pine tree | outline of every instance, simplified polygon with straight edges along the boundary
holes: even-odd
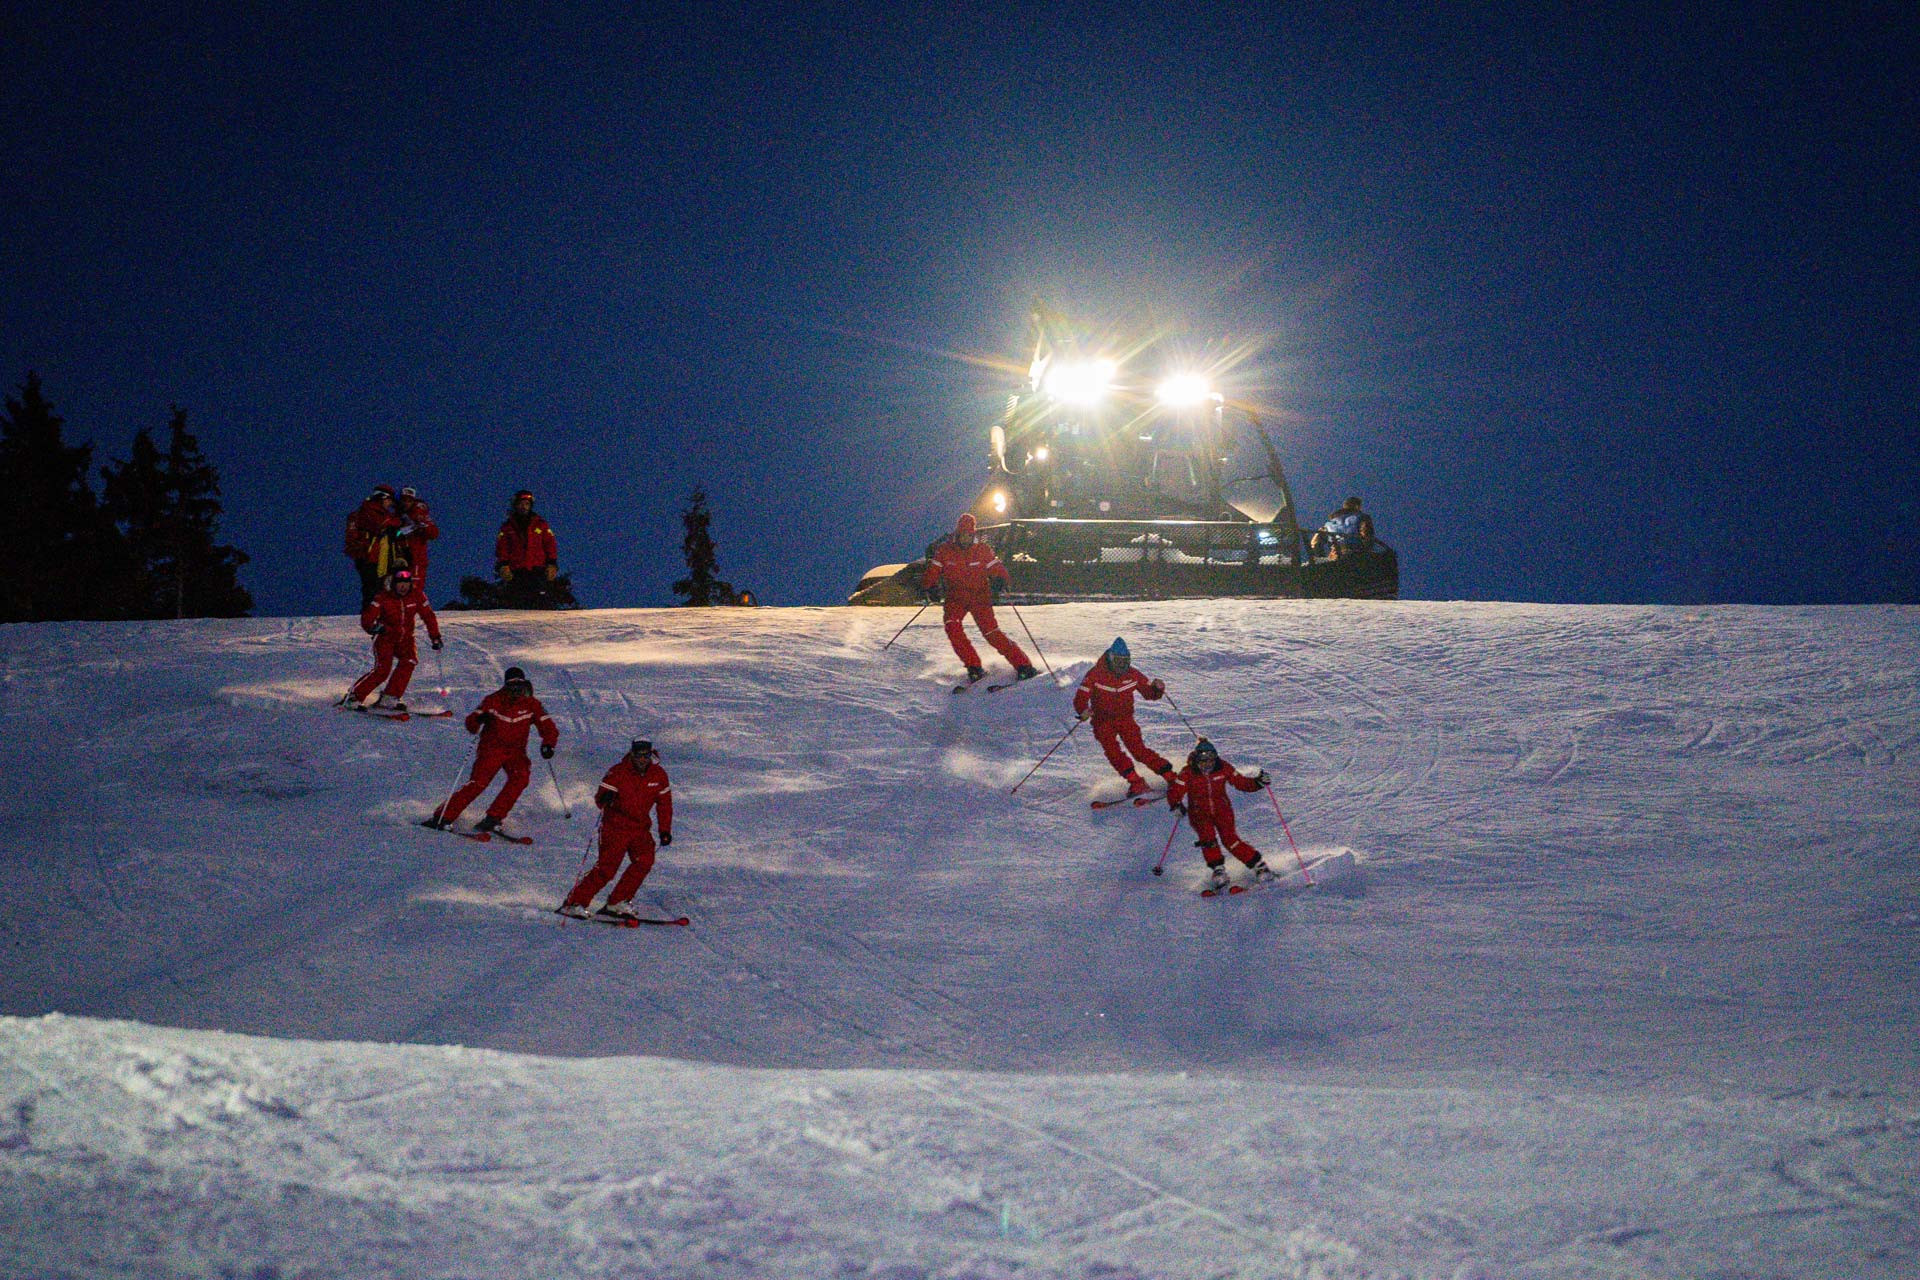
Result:
[[[45,397],[39,375],[30,371],[16,398],[7,398],[0,426],[0,548],[0,621],[28,621],[107,616],[112,612],[98,589],[101,579],[111,577],[118,550],[116,533],[102,514],[89,483],[91,445],[67,445],[62,437],[64,424]]]
[[[143,427],[136,435],[128,461],[104,469],[103,509],[123,533],[130,562],[119,607],[122,617],[238,617],[253,606],[250,594],[237,583],[237,569],[250,558],[234,547],[216,542],[221,507],[217,471],[207,462],[194,435],[186,429],[186,412],[175,405],[171,410],[168,447],[163,454]]]
[[[690,576],[674,582],[672,590],[685,598],[687,606],[707,606],[733,604],[737,598],[731,584],[717,577],[717,555],[710,533],[711,516],[706,507],[707,497],[702,489],[696,489],[690,497],[690,503],[683,513],[683,550]]]

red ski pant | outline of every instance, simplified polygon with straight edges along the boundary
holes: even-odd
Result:
[[[950,596],[944,604],[944,628],[956,655],[967,668],[980,666],[978,653],[965,634],[962,623],[970,613],[984,638],[998,653],[1017,669],[1030,665],[1027,655],[999,628],[990,599],[984,600],[956,599]]]
[[[1199,843],[1204,861],[1210,866],[1222,865],[1225,859],[1219,850],[1222,846],[1243,864],[1250,866],[1262,856],[1260,851],[1248,843],[1238,835],[1232,814],[1229,810],[1210,819],[1206,816],[1190,814],[1191,827],[1200,838]]]
[[[408,636],[396,639],[384,631],[373,637],[375,667],[352,686],[349,697],[356,702],[363,701],[383,680],[387,681],[384,693],[397,697],[405,693],[417,663],[417,653],[414,637]]]
[[[589,906],[600,889],[612,879],[624,860],[631,859],[607,899],[608,905],[631,901],[655,863],[655,843],[650,827],[610,817],[604,819],[600,831],[598,861],[578,881],[566,898],[567,905]]]
[[[506,782],[487,809],[487,815],[498,821],[505,818],[530,781],[531,773],[530,758],[523,752],[506,753],[482,749],[476,759],[468,781],[460,786],[450,798],[440,814],[442,821],[452,822],[490,783],[497,772],[505,770]]]
[[[1114,769],[1131,783],[1141,781],[1133,765],[1136,760],[1157,773],[1166,774],[1170,769],[1169,761],[1145,746],[1138,723],[1130,717],[1093,720],[1093,735]]]

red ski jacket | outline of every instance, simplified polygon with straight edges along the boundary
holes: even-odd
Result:
[[[1009,572],[990,546],[980,539],[965,547],[949,540],[936,545],[922,579],[922,589],[929,589],[944,579],[949,600],[960,599],[970,602],[991,602],[991,580],[996,579],[1010,583]]]
[[[551,528],[542,516],[535,513],[523,523],[511,515],[503,522],[496,540],[496,566],[504,566],[516,571],[544,569],[547,565],[557,565],[557,540]]]
[[[396,641],[412,638],[416,617],[424,620],[429,637],[437,641],[440,637],[436,614],[428,602],[413,590],[403,596],[383,588],[374,596],[361,615],[361,627],[371,635],[389,635]]]
[[[403,541],[408,565],[416,571],[424,571],[428,564],[429,556],[428,543],[439,536],[440,531],[426,503],[416,498],[410,501],[402,500],[401,513],[401,527],[411,526],[412,531]]]
[[[1164,684],[1150,680],[1135,667],[1122,674],[1113,672],[1104,654],[1087,673],[1074,697],[1073,704],[1076,714],[1085,714],[1091,706],[1092,718],[1096,723],[1114,719],[1133,719],[1135,692],[1149,700],[1159,700],[1164,694]]]
[[[1257,778],[1240,775],[1225,760],[1219,760],[1211,773],[1200,773],[1191,765],[1182,768],[1169,783],[1167,798],[1170,806],[1185,798],[1190,817],[1197,822],[1217,823],[1216,814],[1224,814],[1227,822],[1231,823],[1233,810],[1227,790],[1229,786],[1244,792],[1253,792],[1261,789]]]
[[[659,830],[663,833],[671,833],[673,809],[670,779],[656,760],[643,771],[635,768],[630,757],[624,757],[610,768],[599,785],[595,799],[609,818],[645,828],[649,825],[649,811],[657,811]]]
[[[558,727],[536,697],[512,698],[502,689],[487,695],[465,719],[467,731],[481,733],[479,748],[482,753],[515,754],[524,756],[530,732],[537,727],[543,744],[550,746],[558,743]]]
[[[378,558],[377,544],[379,539],[400,527],[403,521],[379,499],[370,497],[351,513],[347,522],[344,543],[344,553],[356,561],[371,563]]]

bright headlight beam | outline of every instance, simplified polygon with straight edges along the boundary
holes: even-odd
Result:
[[[1213,396],[1210,382],[1202,375],[1190,373],[1172,375],[1160,383],[1156,393],[1158,401],[1169,408],[1193,408],[1205,403]]]
[[[1042,385],[1047,395],[1059,402],[1086,406],[1096,404],[1106,397],[1118,366],[1111,360],[1094,360],[1058,365],[1049,370]]]

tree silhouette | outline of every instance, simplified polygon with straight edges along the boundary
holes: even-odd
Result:
[[[144,427],[136,434],[128,461],[103,468],[103,510],[124,535],[128,564],[117,612],[123,617],[238,617],[253,606],[250,594],[237,583],[237,569],[250,558],[234,547],[216,542],[221,508],[217,471],[204,459],[195,436],[186,429],[186,412],[175,405],[171,410],[168,445],[163,454]]]
[[[45,397],[39,375],[30,371],[17,396],[5,400],[5,418],[0,420],[0,547],[0,622],[111,616],[111,602],[99,592],[100,579],[116,577],[117,536],[100,510],[88,480],[92,452],[91,445],[67,445],[62,437],[64,424]]]
[[[673,592],[684,597],[687,606],[710,606],[736,603],[738,597],[729,583],[717,577],[718,566],[715,546],[710,534],[711,516],[706,507],[707,499],[703,489],[696,489],[690,497],[689,505],[683,512],[683,551],[690,575],[673,583]]]

